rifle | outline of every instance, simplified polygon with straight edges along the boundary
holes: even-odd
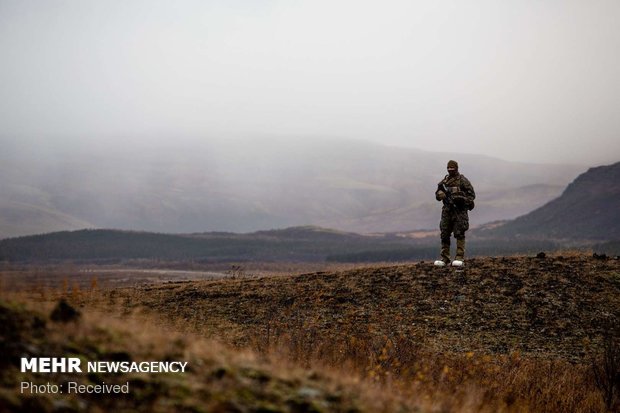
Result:
[[[444,192],[446,196],[443,201],[445,205],[453,209],[456,209],[456,205],[453,198],[451,193],[443,182],[439,184],[439,189],[440,189]]]

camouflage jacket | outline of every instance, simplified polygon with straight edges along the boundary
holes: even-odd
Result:
[[[474,207],[475,192],[473,187],[469,180],[463,174],[458,174],[452,178],[450,175],[446,175],[443,180],[438,183],[438,188],[435,193],[437,201],[440,201],[439,193],[443,191],[441,187],[443,183],[450,193],[456,207],[465,210],[472,210]],[[446,199],[444,199],[444,207],[449,207]]]

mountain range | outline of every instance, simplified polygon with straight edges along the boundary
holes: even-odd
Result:
[[[368,234],[363,235],[315,227],[291,227],[291,228],[242,234],[219,232],[184,234],[166,234],[112,230],[92,230],[68,231],[0,240],[0,261],[44,261],[67,260],[109,262],[140,259],[192,262],[265,261],[344,261],[348,262],[426,259],[434,257],[437,252],[437,235],[430,232]],[[512,221],[487,224],[472,230],[468,236],[468,255],[498,255],[551,250],[577,246],[594,245],[597,250],[617,254],[620,237],[620,226],[617,213],[620,209],[620,162],[612,165],[592,168],[575,179],[560,196],[541,207]]]
[[[492,237],[498,237],[578,240],[620,240],[620,162],[614,164],[592,168],[574,180],[559,197],[529,213],[488,231],[482,231]]]
[[[533,210],[555,197],[585,168],[577,165],[547,165],[510,162],[484,156],[450,152],[436,153],[358,141],[320,139],[296,140],[271,138],[255,141],[237,139],[181,140],[175,145],[131,142],[122,147],[108,145],[103,141],[60,146],[53,143],[5,147],[0,157],[0,238],[83,228],[109,228],[176,233],[215,231],[245,232],[302,225],[313,225],[361,233],[384,232],[436,227],[440,208],[433,195],[437,182],[444,177],[447,159],[458,159],[462,172],[474,183],[478,196],[476,209],[471,218],[474,225],[501,219],[510,219]]]

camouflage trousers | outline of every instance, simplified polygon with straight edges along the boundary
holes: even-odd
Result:
[[[462,260],[464,258],[465,246],[465,233],[469,228],[468,210],[456,210],[445,207],[442,209],[441,222],[440,220],[441,242],[442,246],[441,253],[442,259],[447,262],[449,261],[450,251],[451,235],[453,234],[457,241],[456,259]]]

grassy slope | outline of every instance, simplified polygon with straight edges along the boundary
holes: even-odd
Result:
[[[119,320],[90,314],[77,322],[61,323],[51,322],[45,312],[28,310],[21,305],[0,301],[0,350],[2,354],[0,374],[0,412],[108,411],[125,412],[293,412],[356,412],[407,409],[394,400],[378,397],[373,400],[363,396],[367,389],[314,371],[283,367],[259,361],[249,353],[232,352],[215,343],[191,336],[162,332],[158,327],[143,320]],[[19,372],[19,360],[21,356],[36,357],[79,357],[87,361],[104,360],[137,361],[179,360],[188,362],[189,372],[185,374],[71,374],[67,373],[39,374]],[[109,395],[87,394],[80,395],[20,394],[19,385],[23,380],[39,384],[60,384],[75,380],[82,384],[130,384],[130,395]]]

